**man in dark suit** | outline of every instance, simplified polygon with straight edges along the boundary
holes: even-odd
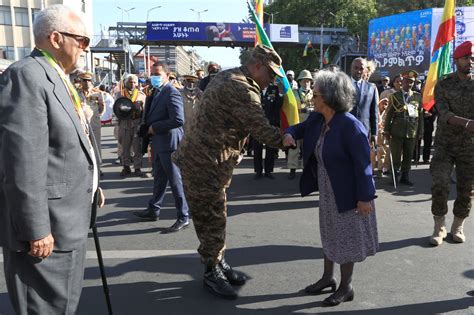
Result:
[[[356,90],[355,103],[351,112],[364,126],[368,132],[371,143],[375,143],[376,139],[378,122],[378,105],[379,97],[376,86],[363,79],[363,75],[367,70],[367,60],[363,58],[355,58],[351,65],[351,71],[352,81]]]
[[[151,137],[152,150],[154,155],[153,159],[154,185],[153,196],[149,203],[148,208],[142,211],[134,212],[135,215],[141,218],[156,221],[159,217],[160,211],[168,183],[169,181],[175,201],[175,205],[177,209],[177,220],[168,230],[168,232],[177,232],[189,226],[188,211],[188,206],[184,194],[180,170],[171,160],[171,155],[177,148],[183,136],[184,114],[183,104],[180,92],[169,82],[168,76],[169,70],[167,64],[162,62],[158,62],[153,65],[151,78],[151,82],[155,90],[151,105],[146,110],[145,123],[148,128],[148,133]]]
[[[82,110],[80,99],[68,76],[76,67],[77,62],[89,45],[85,25],[73,11],[62,5],[52,5],[36,15],[33,28],[36,47],[31,55],[11,65],[0,77],[0,158],[0,244],[3,248],[5,277],[12,305],[17,314],[75,314],[82,289],[86,242],[92,215],[91,207],[94,192],[98,190],[99,159],[90,127]],[[103,205],[103,197],[99,188],[100,202]]]

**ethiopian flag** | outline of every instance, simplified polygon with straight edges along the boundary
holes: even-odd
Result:
[[[307,44],[305,46],[303,54],[303,57],[306,57],[308,54],[309,49],[310,49],[314,48],[312,46],[311,40],[308,40]]]
[[[284,91],[279,91],[283,96],[283,103],[282,108],[280,113],[281,125],[281,129],[284,130],[288,127],[295,124],[299,123],[299,118],[298,107],[296,99],[293,93],[292,89],[286,76],[283,67],[280,67],[280,72],[282,75],[282,77],[275,76],[277,80],[281,80],[279,86],[283,86]],[[273,47],[261,23],[258,19],[255,12],[251,6],[249,2],[247,2],[248,7],[250,15],[256,26],[256,37],[258,41],[258,45],[261,45],[273,49]]]
[[[255,10],[257,18],[263,26],[263,0],[256,0],[255,3]],[[255,40],[255,46],[256,46],[261,42],[261,38],[259,37],[259,33],[257,32]]]
[[[452,72],[451,62],[451,58],[453,47],[453,40],[455,37],[456,28],[455,15],[455,0],[446,0],[441,23],[439,27],[433,49],[430,67],[424,89],[423,96],[423,108],[427,111],[431,110],[435,103],[434,96],[434,89],[438,79],[444,75]]]

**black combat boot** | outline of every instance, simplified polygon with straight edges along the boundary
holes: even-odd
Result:
[[[212,266],[206,266],[203,283],[212,293],[220,297],[227,299],[233,299],[237,298],[237,293],[233,287],[232,287],[219,264]]]
[[[413,186],[413,184],[409,179],[409,172],[402,172],[402,175],[400,180],[400,184],[411,186]]]
[[[224,258],[223,257],[219,264],[224,274],[228,280],[230,284],[235,285],[241,285],[245,284],[246,280],[246,276],[242,274],[233,270],[231,266],[226,262]]]

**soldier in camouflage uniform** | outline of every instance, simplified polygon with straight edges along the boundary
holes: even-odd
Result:
[[[457,195],[453,208],[454,218],[451,228],[451,233],[454,241],[461,243],[465,241],[465,236],[463,232],[463,226],[465,219],[470,214],[474,171],[474,77],[472,73],[474,66],[474,42],[463,42],[455,51],[454,55],[457,71],[440,80],[434,89],[435,105],[439,115],[434,147],[435,149],[430,169],[432,176],[432,203],[431,210],[434,217],[434,230],[429,242],[434,245],[441,245],[447,234],[445,219],[448,209],[447,202],[451,184],[451,173],[455,164],[457,183],[456,182]]]
[[[395,174],[395,179],[398,183],[401,168],[402,175],[399,183],[411,186],[413,185],[409,178],[409,172],[411,168],[411,161],[416,142],[423,133],[423,111],[421,94],[412,90],[414,84],[417,76],[415,71],[411,70],[403,73],[402,90],[394,93],[389,97],[389,108],[388,106],[385,120],[384,133],[389,140]]]
[[[282,148],[282,136],[279,128],[271,126],[265,117],[261,105],[261,89],[267,86],[280,72],[281,59],[275,51],[258,45],[243,67],[222,71],[209,83],[189,128],[173,157],[181,172],[186,196],[200,245],[198,250],[205,265],[204,284],[214,293],[225,298],[236,298],[237,294],[232,285],[243,285],[246,280],[243,275],[236,272],[224,261],[226,218],[227,220],[226,197],[226,189],[230,184],[233,170],[242,158],[240,154],[247,136],[251,134],[256,140],[276,148]]]

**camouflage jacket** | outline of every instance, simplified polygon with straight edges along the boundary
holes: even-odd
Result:
[[[465,128],[461,126],[451,125],[446,122],[455,115],[464,118],[474,120],[474,76],[471,75],[470,80],[461,81],[456,73],[448,75],[438,82],[435,88],[435,105],[439,115],[436,135],[437,141],[442,138],[449,139],[454,139],[462,135],[472,138],[472,134],[465,130]]]
[[[402,91],[398,91],[389,96],[389,105],[386,110],[384,126],[384,131],[392,136],[410,139],[422,136],[423,134],[423,111],[421,95],[420,93],[412,91],[409,92],[406,100]]]
[[[182,168],[200,169],[201,167],[232,168],[238,163],[241,151],[244,145],[246,137],[250,134],[258,141],[276,148],[282,147],[282,136],[279,128],[270,125],[261,107],[261,91],[256,82],[250,77],[245,68],[241,67],[220,72],[208,85],[194,114],[194,118],[190,123],[181,143],[174,155],[174,161]]]

